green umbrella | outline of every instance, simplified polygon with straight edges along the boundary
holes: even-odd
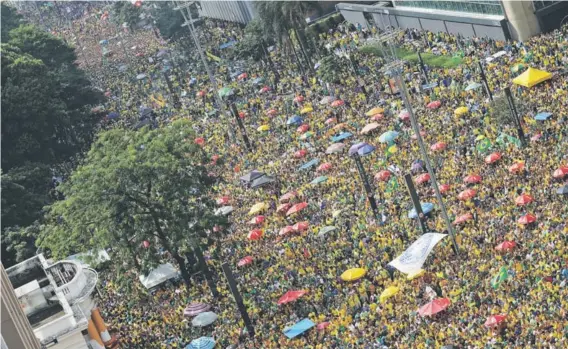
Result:
[[[326,182],[328,178],[325,176],[321,176],[316,178],[309,184],[318,184],[324,182]]]
[[[218,93],[221,98],[226,98],[224,97],[230,96],[234,93],[232,89],[228,87],[222,87],[218,92]]]

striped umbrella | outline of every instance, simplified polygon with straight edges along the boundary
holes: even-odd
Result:
[[[193,303],[189,305],[184,309],[184,316],[191,317],[191,316],[195,316],[203,312],[208,311],[211,307],[210,305],[202,303]]]
[[[214,339],[210,337],[201,337],[199,338],[194,340],[189,344],[184,348],[186,349],[212,349],[215,347],[216,343]]]

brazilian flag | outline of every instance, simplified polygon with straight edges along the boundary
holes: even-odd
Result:
[[[387,187],[385,191],[386,193],[390,193],[397,190],[399,186],[398,182],[395,176],[393,176],[387,184]]]
[[[481,153],[487,152],[487,151],[491,150],[492,145],[490,140],[486,138],[485,138],[481,140],[480,140],[476,146],[476,150]]]
[[[491,281],[491,286],[495,289],[499,288],[499,287],[508,277],[508,272],[506,267],[501,267],[497,275],[494,276]]]

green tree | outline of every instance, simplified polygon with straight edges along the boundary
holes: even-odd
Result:
[[[216,225],[224,226],[227,219],[213,214],[215,204],[211,198],[213,178],[208,175],[206,164],[211,161],[193,141],[195,136],[188,120],[179,120],[165,127],[152,130],[145,128],[137,131],[116,129],[102,133],[93,145],[84,162],[60,188],[66,199],[54,203],[49,209],[48,217],[49,223],[42,233],[41,246],[49,249],[56,258],[91,249],[110,248],[117,265],[122,263],[129,268],[135,268],[144,273],[167,257],[160,252],[160,247],[176,261],[185,281],[189,282],[189,267],[183,257],[196,244]],[[144,241],[150,242],[150,248],[141,247]]]
[[[1,37],[0,41],[3,43],[9,41],[9,32],[13,29],[17,28],[20,25],[22,18],[13,8],[2,3],[1,6]]]
[[[180,11],[174,10],[174,5],[170,2],[155,2],[155,7],[152,12],[152,15],[155,21],[156,26],[159,30],[163,38],[176,40],[187,34],[187,28],[182,27],[184,20],[183,16]]]
[[[140,16],[142,13],[141,7],[136,6],[128,1],[116,1],[113,6],[113,13],[111,17],[117,24],[121,25],[125,22],[131,29],[141,20]]]
[[[329,83],[333,84],[337,84],[341,82],[342,76],[345,70],[343,62],[341,62],[341,59],[334,54],[331,54],[324,57],[321,61],[320,66],[317,73],[323,81]]]

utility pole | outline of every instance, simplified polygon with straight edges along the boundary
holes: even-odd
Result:
[[[374,194],[368,179],[367,175],[360,158],[359,154],[356,152],[352,156],[357,166],[358,171],[364,186],[368,200],[373,212],[373,214],[378,224],[382,221],[378,211],[378,207],[375,199]]]
[[[516,125],[519,138],[523,147],[527,146],[526,145],[526,141],[520,118],[517,111],[509,86],[504,89],[509,106],[512,118],[513,118]]]
[[[479,61],[478,64],[480,70],[480,74],[483,81],[484,87],[488,96],[492,102],[493,100],[493,96],[487,81],[483,66],[482,65],[481,61]]]
[[[230,288],[231,292],[232,293],[236,303],[239,311],[247,329],[249,335],[252,339],[255,335],[254,327],[251,321],[237,286],[233,275],[232,271],[227,263],[222,263],[222,269],[225,275]]]

